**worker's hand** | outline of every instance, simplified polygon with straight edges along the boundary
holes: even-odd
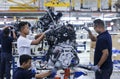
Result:
[[[9,28],[9,26],[4,26],[3,28],[2,26],[2,30],[7,29],[5,28]]]
[[[52,68],[51,70],[51,74],[50,77],[53,78],[54,78],[57,72],[57,69],[56,68]]]
[[[56,68],[52,68],[51,70],[51,74],[56,74],[57,73],[57,69]]]
[[[92,32],[88,29],[90,28],[84,27],[82,28],[89,32]]]
[[[11,29],[12,32],[15,32],[15,29]]]
[[[100,71],[100,69],[98,65],[94,65],[96,66],[92,66],[91,69],[92,70],[96,72],[97,71],[101,72]]]
[[[31,69],[28,71],[34,74],[36,74],[36,73],[35,69]]]

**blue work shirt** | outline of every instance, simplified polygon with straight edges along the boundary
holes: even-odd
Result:
[[[3,36],[3,32],[1,32],[0,35],[1,48],[1,52],[4,53],[12,53],[12,43],[14,39],[11,37],[10,36],[6,37]]]
[[[29,70],[18,67],[14,73],[14,75],[13,79],[32,79],[30,78],[35,77],[35,74],[37,73],[30,71],[32,70]]]
[[[96,47],[95,46],[94,60],[94,65],[97,65],[101,58],[103,53],[101,52],[105,49],[108,49],[109,54],[106,60],[102,65],[100,69],[104,70],[107,69],[112,68],[112,64],[113,66],[112,61],[112,42],[111,35],[107,32],[109,31],[106,31],[102,33],[97,36]]]
[[[2,31],[0,29],[0,54],[1,52],[1,35]]]

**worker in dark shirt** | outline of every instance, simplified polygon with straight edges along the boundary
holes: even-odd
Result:
[[[0,39],[0,73],[1,73],[1,38]],[[4,27],[0,29],[0,37],[1,37],[2,31],[2,30],[6,28],[7,27]],[[1,74],[0,74],[0,78],[1,78]]]
[[[96,41],[96,45],[94,55],[94,66],[92,68],[95,72],[95,79],[110,79],[110,77],[112,73],[113,68],[112,57],[112,42],[111,35],[107,32],[109,31],[105,30],[105,26],[103,21],[99,19],[98,19],[94,21],[94,27],[95,31],[99,34],[97,37],[94,36],[91,31],[87,28],[85,28],[88,32],[89,33],[89,37],[90,37],[92,41]]]
[[[13,79],[25,79],[38,78],[43,78],[48,76],[54,72],[56,72],[54,69],[50,71],[48,71],[45,73],[38,74],[34,71],[32,70],[28,70],[31,66],[31,58],[32,60],[31,56],[27,55],[28,54],[24,54],[22,55],[21,55],[19,60],[20,64],[20,68],[19,66],[14,73],[14,75]]]
[[[1,38],[0,40],[0,61],[1,59]],[[1,61],[0,63],[0,73],[1,73]],[[1,32],[2,32],[0,29],[0,34],[1,36]],[[1,74],[0,74],[0,78],[1,78]]]
[[[4,79],[4,74],[6,74],[6,79],[11,79],[10,76],[11,78],[10,69],[11,71],[12,57],[12,43],[14,39],[15,38],[16,38],[14,31],[9,28],[11,27],[7,27],[4,29],[3,30],[0,36],[1,42],[1,71],[0,75],[1,73],[1,78],[0,79]],[[11,30],[13,34],[13,37],[9,36],[10,32]]]

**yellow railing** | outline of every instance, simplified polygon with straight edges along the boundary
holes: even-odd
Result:
[[[64,2],[57,0],[51,0],[44,2],[44,6],[47,7],[69,7],[70,5],[70,3],[68,2]]]
[[[17,6],[10,6],[10,10],[38,10],[40,8],[37,6],[32,6],[29,4],[34,3],[38,0],[31,0],[31,1],[26,3],[22,3],[16,0],[17,1],[13,0],[7,0],[10,2],[17,4]]]

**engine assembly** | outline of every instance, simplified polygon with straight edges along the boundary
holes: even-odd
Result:
[[[55,67],[59,68],[57,69],[62,68],[64,68],[62,69],[74,66],[78,64],[79,63],[79,59],[77,55],[76,49],[75,45],[76,47],[76,41],[75,43],[76,36],[75,31],[73,25],[70,24],[64,25],[65,24],[61,25],[57,24],[58,19],[59,20],[62,15],[62,13],[58,13],[56,16],[50,9],[49,11],[44,17],[40,18],[37,24],[38,24],[38,28],[40,28],[44,31],[43,32],[48,29],[51,28],[52,28],[50,32],[46,34],[46,40],[48,43],[49,47],[48,51],[46,55],[46,59],[49,63],[53,63]],[[54,24],[55,22],[56,24]]]

